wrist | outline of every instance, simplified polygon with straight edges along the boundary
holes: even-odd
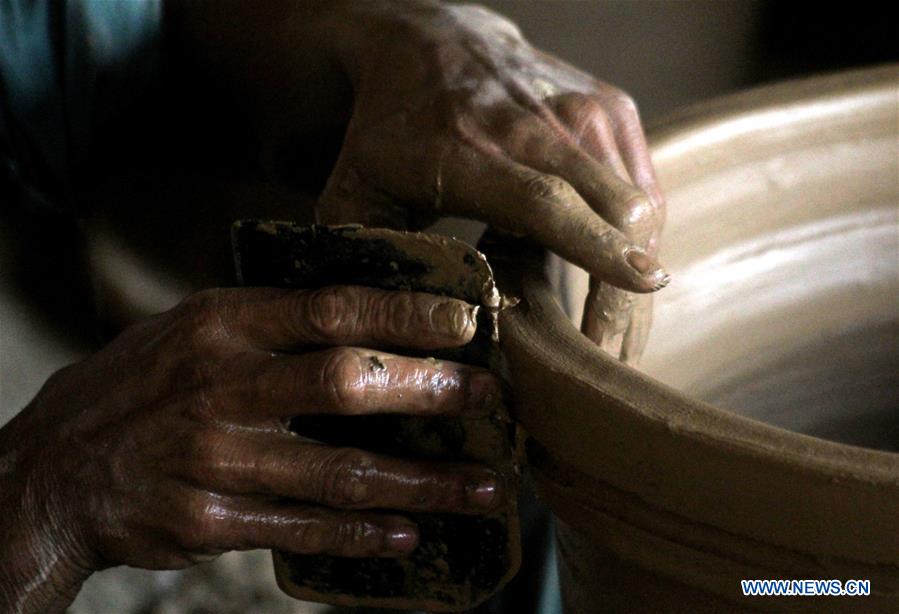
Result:
[[[62,611],[73,602],[83,584],[93,571],[68,549],[58,532],[50,530],[45,526],[26,525],[12,528],[11,534],[4,535],[4,544],[0,550],[0,612],[49,612]]]
[[[84,582],[98,566],[85,544],[83,537],[65,520],[59,503],[65,496],[41,477],[41,470],[36,466],[47,462],[35,462],[28,450],[17,449],[9,443],[21,438],[10,437],[20,420],[15,419],[2,429],[0,439],[0,509],[5,510],[0,520],[0,612],[34,612],[61,611],[73,601]]]

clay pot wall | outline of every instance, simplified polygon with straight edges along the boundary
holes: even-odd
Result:
[[[899,612],[899,416],[896,412],[899,303],[899,67],[889,66],[766,87],[687,110],[652,132],[653,157],[670,206],[661,255],[675,281],[657,296],[656,319],[641,374],[612,361],[579,335],[563,313],[543,272],[537,267],[508,277],[524,298],[522,308],[503,313],[503,343],[520,402],[517,414],[533,438],[529,456],[540,496],[556,513],[564,601],[568,612],[641,611],[730,611],[752,607],[820,610],[837,604],[808,599],[743,598],[738,581],[743,578],[871,579],[871,598],[840,598],[839,607]],[[581,303],[586,280],[567,270],[570,296],[562,303]]]

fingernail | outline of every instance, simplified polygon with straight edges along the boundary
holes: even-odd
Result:
[[[652,289],[654,291],[666,287],[671,280],[670,276],[661,265],[642,250],[638,249],[630,249],[626,255],[626,260],[630,266],[642,276],[648,278],[653,282]]]
[[[663,271],[662,272],[663,274],[653,287],[653,291],[659,290],[667,286],[671,281],[671,276]]]
[[[478,307],[469,305],[456,301],[447,301],[434,305],[429,312],[429,318],[431,329],[440,334],[455,337],[463,337],[476,326],[475,319]]]
[[[466,489],[466,498],[468,505],[478,508],[487,509],[493,506],[496,500],[498,489],[496,481],[490,478],[481,480],[468,485]]]
[[[501,397],[501,391],[498,383],[494,375],[487,371],[475,371],[469,375],[467,384],[468,388],[467,394],[468,408],[486,414],[491,413],[497,406]]]
[[[630,249],[626,255],[626,258],[629,265],[642,275],[650,275],[658,266],[646,253],[638,249]]]
[[[389,550],[402,553],[409,553],[417,547],[418,543],[418,533],[416,527],[411,525],[402,525],[388,530],[386,537],[386,545]]]

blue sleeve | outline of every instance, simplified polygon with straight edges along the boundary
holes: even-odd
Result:
[[[39,199],[64,200],[78,172],[89,156],[97,127],[116,119],[127,118],[127,110],[158,77],[163,12],[160,0],[0,0],[0,180],[18,184],[21,190]]]

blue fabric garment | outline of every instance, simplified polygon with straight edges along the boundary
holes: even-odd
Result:
[[[536,608],[537,614],[563,614],[557,557],[558,558],[556,542],[553,536],[549,543],[546,554],[545,568],[542,579],[541,594],[539,602]]]
[[[162,0],[0,0],[0,168],[0,177],[33,194],[33,199],[49,196],[46,200],[62,201],[89,160],[92,146],[100,129],[126,113],[129,106],[150,87],[158,76],[162,25]]]

